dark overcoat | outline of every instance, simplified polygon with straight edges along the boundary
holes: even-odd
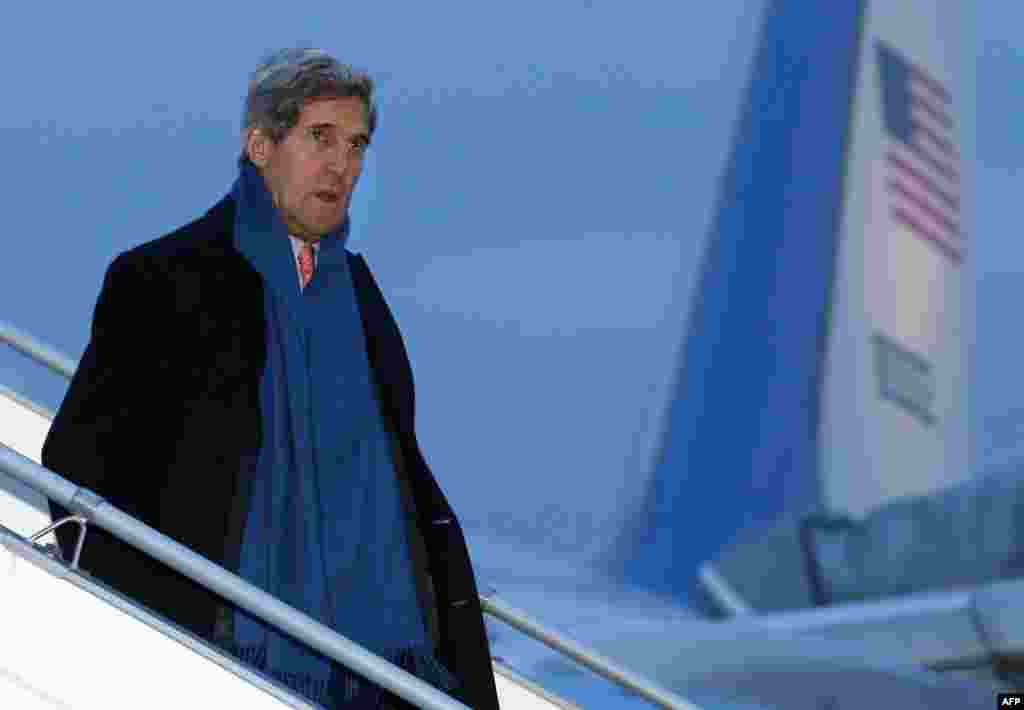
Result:
[[[199,219],[167,235],[120,254],[108,268],[95,309],[90,341],[44,444],[42,463],[216,563],[236,569],[251,486],[247,474],[262,442],[259,385],[266,357],[263,279],[233,245],[235,202],[228,196]],[[370,363],[385,423],[392,435],[421,604],[429,609],[427,624],[442,663],[463,683],[462,701],[475,709],[499,709],[488,644],[471,563],[461,527],[423,457],[415,436],[413,375],[398,327],[362,256],[347,251]],[[94,527],[90,532],[82,555],[82,567],[97,578],[205,639],[211,639],[222,600],[188,579]],[[70,553],[75,532],[65,526],[59,540],[65,555]],[[50,504],[55,517],[67,512]]]

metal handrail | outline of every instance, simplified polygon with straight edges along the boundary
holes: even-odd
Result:
[[[56,521],[32,535],[28,538],[29,542],[36,543],[38,540],[62,526],[69,523],[74,523],[79,525],[79,534],[77,538],[75,547],[70,564],[71,569],[78,570],[81,554],[86,536],[88,519],[81,515],[71,515]]]
[[[5,342],[26,356],[43,364],[55,372],[71,380],[80,363],[25,332],[20,330],[10,323],[0,320],[0,341]]]
[[[749,615],[753,613],[752,609],[732,587],[711,563],[702,563],[698,569],[698,578],[704,589],[719,605],[729,616],[738,617]]]
[[[661,707],[677,710],[700,710],[697,706],[669,690],[660,686],[561,634],[538,623],[523,612],[492,596],[481,596],[481,607],[486,612],[606,678],[624,687]]]
[[[29,486],[70,511],[86,517],[89,521],[193,580],[332,659],[419,707],[431,710],[470,710],[466,706],[401,668],[376,655],[301,612],[122,511],[87,489],[78,486],[0,443],[0,471]]]
[[[282,603],[222,568],[196,555],[186,548],[114,508],[90,491],[77,487],[84,500],[95,506],[102,504],[106,513],[116,513],[108,520],[117,526],[126,525],[127,531],[142,534],[141,543],[152,533],[167,542],[156,546],[160,553],[172,555],[165,559],[101,523],[101,527],[177,569],[201,584],[206,584],[206,574],[212,574],[219,584],[227,584],[232,591],[239,590],[238,583],[257,593],[258,606],[246,609],[320,650],[324,648],[306,639],[307,629],[315,630],[317,634],[326,633],[324,637],[316,636],[317,641],[330,640],[328,648],[340,650],[345,657],[356,650],[359,664],[379,661],[437,694],[438,692],[415,677],[362,649],[304,614]],[[698,706],[652,681],[617,664],[594,651],[546,626],[527,614],[500,601],[492,593],[479,595],[482,611],[513,627],[617,684],[668,710],[701,710]],[[79,363],[11,324],[0,321],[0,342],[6,342],[27,356],[70,380]],[[182,553],[189,565],[196,561],[204,575],[202,580],[168,562]],[[12,451],[5,446],[0,446],[12,454],[62,482],[63,486],[74,486],[70,482]],[[393,690],[392,686],[329,652],[332,658],[352,667],[381,685]],[[93,519],[94,508],[75,508],[78,502],[70,500],[63,506],[74,512],[81,512]],[[263,597],[269,605],[284,623],[280,623],[254,609],[263,610]],[[19,479],[53,499],[62,502],[29,480]],[[236,602],[213,584],[207,584],[209,588]],[[4,455],[0,449],[0,469],[4,468]],[[450,700],[452,707],[465,707]]]

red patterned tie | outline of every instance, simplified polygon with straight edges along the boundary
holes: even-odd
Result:
[[[304,241],[299,251],[298,261],[300,270],[301,282],[303,290],[307,286],[313,275],[314,271],[314,258],[312,245]]]

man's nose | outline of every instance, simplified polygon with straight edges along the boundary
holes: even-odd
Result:
[[[352,145],[345,141],[340,141],[337,145],[333,146],[329,153],[328,160],[328,166],[339,175],[358,174],[361,168],[361,159],[354,154],[354,150]]]
[[[350,169],[354,161],[347,146],[341,145],[331,150],[327,162],[327,167],[338,175],[345,175]]]

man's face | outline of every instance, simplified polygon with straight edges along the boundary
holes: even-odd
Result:
[[[276,207],[291,234],[307,241],[314,241],[339,227],[346,216],[352,195],[361,172],[364,153],[370,140],[363,101],[357,97],[314,100],[305,105],[296,124],[279,144],[275,144],[257,128],[249,135],[247,146],[250,159],[259,168]]]

